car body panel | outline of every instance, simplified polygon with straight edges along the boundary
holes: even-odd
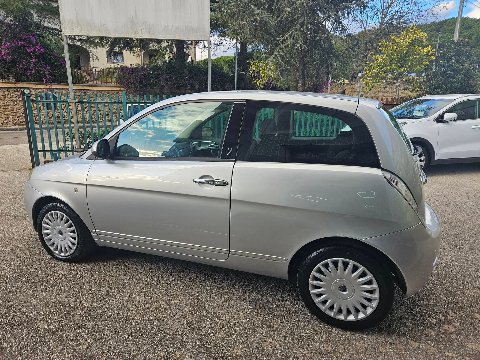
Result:
[[[225,180],[230,184],[232,173],[233,161],[217,162],[171,161],[99,160],[95,160],[90,170],[88,181],[88,205],[95,227],[96,239],[100,241],[114,241],[147,246],[165,251],[178,252],[187,255],[194,255],[198,252],[203,252],[202,256],[219,260],[228,258],[229,233],[230,186],[217,186],[193,183],[193,179],[205,176]],[[113,213],[110,209],[117,209]]]
[[[32,209],[38,199],[45,197],[52,197],[60,200],[67,204],[77,213],[89,229],[94,228],[87,205],[87,194],[86,181],[92,162],[81,157],[73,156],[56,162],[47,164],[33,169],[31,177],[30,184],[41,196],[37,196],[33,203],[29,211],[29,216],[32,217]],[[33,192],[29,197],[35,197]]]
[[[283,258],[290,258],[305,244],[316,239],[336,237],[359,239],[400,231],[420,223],[419,218],[398,192],[392,192],[391,187],[385,180],[380,169],[331,165],[283,163],[249,162],[238,161],[235,165],[232,184],[231,227],[231,251],[245,251]]]
[[[326,238],[345,238],[367,244],[381,252],[398,267],[405,281],[408,295],[419,289],[431,270],[439,239],[439,221],[425,203],[419,173],[409,149],[392,124],[379,109],[381,104],[376,101],[340,96],[314,94],[240,91],[194,94],[165,100],[142,111],[106,136],[112,143],[119,131],[146,114],[165,106],[189,101],[218,100],[246,101],[253,100],[282,102],[339,109],[359,116],[369,129],[378,152],[381,169],[351,166],[296,163],[262,163],[223,161],[177,161],[107,160],[95,159],[90,150],[78,158],[65,160],[37,168],[26,187],[25,202],[30,212],[36,201],[44,196],[52,196],[65,202],[81,217],[99,245],[114,247],[165,256],[287,279],[290,261],[302,247],[314,241]],[[409,188],[419,207],[419,215],[383,177],[384,170],[395,173]],[[210,187],[193,183],[193,179],[205,175],[228,181],[231,186]]]

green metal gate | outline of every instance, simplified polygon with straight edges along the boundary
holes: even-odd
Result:
[[[92,143],[102,137],[124,121],[149,106],[170,96],[129,96],[124,92],[113,94],[80,94],[71,102],[67,93],[53,92],[35,93],[25,90],[22,95],[32,166],[34,167],[46,162],[53,161],[84,151],[90,147]]]

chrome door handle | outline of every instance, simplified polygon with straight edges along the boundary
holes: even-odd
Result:
[[[480,129],[480,125],[474,125],[470,127],[473,129]]]
[[[216,186],[226,186],[229,184],[228,181],[219,179],[205,178],[197,178],[192,180],[194,181],[192,182],[199,184],[211,185]]]

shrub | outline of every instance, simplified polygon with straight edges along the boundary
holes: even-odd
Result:
[[[172,60],[163,64],[146,66],[130,67],[120,67],[118,71],[118,84],[124,87],[130,93],[139,93],[162,94],[174,95],[186,93],[199,92],[207,90],[208,65],[204,61],[195,64],[189,63],[183,65],[179,65]],[[234,75],[225,71],[221,66],[212,63],[212,90],[231,90],[234,86]]]

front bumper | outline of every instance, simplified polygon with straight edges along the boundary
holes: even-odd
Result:
[[[414,294],[424,286],[438,260],[438,254],[440,242],[440,234],[441,228],[439,219],[431,207],[425,203],[425,224],[420,224],[408,229],[390,234],[363,240],[378,249],[388,256],[397,267],[403,278],[406,289],[406,296]]]

